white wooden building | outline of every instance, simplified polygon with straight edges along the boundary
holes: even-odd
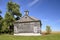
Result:
[[[18,20],[14,23],[14,35],[35,35],[33,34],[40,35],[41,33],[41,27],[42,23],[41,25],[41,20],[37,19],[33,17],[29,16],[29,11],[27,11],[29,10],[25,11],[25,15]]]

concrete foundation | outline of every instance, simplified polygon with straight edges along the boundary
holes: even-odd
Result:
[[[39,33],[18,33],[20,34],[15,34],[13,35],[20,36],[41,36],[41,34]]]

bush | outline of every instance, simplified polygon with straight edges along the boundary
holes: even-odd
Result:
[[[50,26],[46,26],[46,34],[50,34],[51,33],[51,29]]]

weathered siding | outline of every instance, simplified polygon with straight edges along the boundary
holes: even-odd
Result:
[[[36,33],[34,31],[34,27],[37,27],[37,33],[40,33],[40,22],[31,22],[27,23],[18,23],[18,24],[17,26],[17,22],[14,27],[14,32],[17,33]]]

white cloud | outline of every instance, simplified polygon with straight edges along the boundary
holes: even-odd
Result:
[[[30,7],[34,5],[38,2],[40,1],[38,0],[34,0],[27,5]]]

